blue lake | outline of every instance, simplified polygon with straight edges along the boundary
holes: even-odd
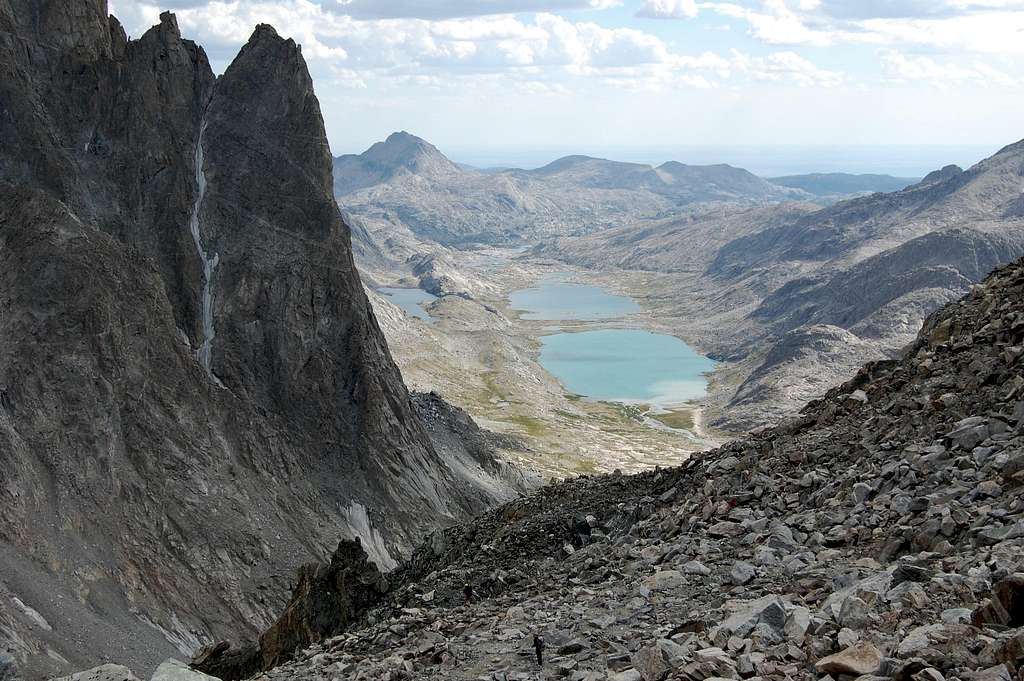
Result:
[[[716,362],[702,356],[676,337],[635,329],[602,329],[598,330],[557,333],[541,337],[542,346],[539,361],[569,391],[595,400],[671,405],[702,398],[706,391],[705,373],[713,370]],[[606,321],[642,311],[638,304],[629,297],[613,295],[600,288],[566,281],[572,273],[551,273],[534,287],[515,291],[510,295],[511,307],[522,312],[523,319],[553,321]],[[546,327],[545,331],[560,330],[560,327]]]
[[[546,278],[533,287],[514,291],[510,295],[511,308],[523,312],[522,319],[539,320],[582,321],[615,318],[642,310],[631,298],[610,294],[598,287],[576,284],[564,281],[566,274],[555,274]]]
[[[391,301],[402,309],[408,314],[430,322],[434,320],[424,307],[438,298],[422,289],[414,288],[379,288],[379,292],[389,297]]]
[[[590,331],[557,334],[541,337],[540,363],[571,392],[593,399],[620,402],[639,402],[654,405],[669,405],[702,398],[706,390],[705,373],[713,370],[716,362],[700,355],[681,340],[672,336],[632,329],[602,329]]]

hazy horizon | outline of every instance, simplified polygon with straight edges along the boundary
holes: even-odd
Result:
[[[1005,145],[966,144],[962,145],[756,145],[728,145],[695,144],[689,145],[638,146],[618,145],[529,145],[477,147],[434,145],[453,162],[483,169],[509,168],[526,169],[538,168],[565,156],[582,155],[623,162],[657,165],[670,161],[699,165],[726,164],[742,168],[762,177],[818,173],[882,174],[912,179],[920,178],[932,171],[951,164],[966,168],[992,155]],[[363,153],[367,148],[332,150],[335,156]]]

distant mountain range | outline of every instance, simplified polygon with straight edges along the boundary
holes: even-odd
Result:
[[[454,163],[429,142],[406,132],[397,132],[360,154],[345,155],[334,158],[334,193],[347,214],[362,222],[366,230],[358,239],[383,231],[392,240],[397,226],[418,238],[447,246],[464,247],[476,244],[512,244],[532,242],[539,238],[585,234],[644,221],[677,216],[695,206],[711,203],[754,206],[795,200],[826,204],[849,196],[904,187],[915,180],[876,175],[819,174],[766,179],[730,165],[689,165],[671,160],[657,167],[577,155],[563,157],[537,169],[477,169]],[[378,248],[368,243],[355,247],[370,252]]]
[[[361,154],[335,157],[335,194],[346,212],[371,221],[400,222],[418,237],[449,246],[526,243],[537,238],[587,233],[632,223],[637,220],[665,218],[693,204],[712,202],[756,204],[812,197],[802,190],[775,185],[744,170],[725,165],[692,166],[671,162],[657,167],[571,155],[534,170],[510,169],[486,172],[459,166],[444,156],[436,147],[411,134],[399,131]]]

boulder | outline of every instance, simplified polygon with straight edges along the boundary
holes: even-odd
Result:
[[[725,605],[733,611],[733,613],[714,629],[726,636],[746,637],[759,625],[765,625],[782,636],[787,624],[785,604],[778,595],[770,595],[751,601],[730,602]]]
[[[973,681],[1012,681],[1013,676],[1005,664],[1000,664],[991,667],[972,672],[968,672],[963,675],[966,680]]]
[[[643,681],[660,681],[667,676],[671,668],[660,647],[656,645],[648,645],[637,651],[632,657],[632,664],[638,672]]]
[[[876,673],[882,660],[881,652],[872,644],[865,642],[859,642],[839,652],[819,660],[814,666],[819,673],[830,675],[843,674],[858,676]]]
[[[802,642],[810,626],[810,610],[802,606],[794,607],[787,618],[784,627],[784,633],[787,639],[798,643]]]
[[[632,669],[628,669],[620,672],[614,673],[609,677],[609,681],[642,681],[642,677],[639,671]]]
[[[292,658],[295,651],[317,641],[340,632],[366,609],[380,601],[388,589],[388,584],[374,563],[370,561],[358,537],[354,540],[342,540],[333,554],[329,565],[307,565],[300,570],[299,581],[284,612],[277,622],[260,637],[259,647],[264,669],[269,669]]]
[[[999,641],[995,646],[995,654],[998,661],[1005,663],[1019,669],[1024,663],[1024,628],[1011,635]]]
[[[688,562],[683,565],[683,571],[687,574],[695,574],[705,576],[711,575],[711,570],[702,563],[694,560]]]
[[[738,561],[733,567],[730,573],[730,579],[733,584],[740,586],[744,585],[753,580],[756,575],[756,570],[754,566],[749,563],[742,561]]]
[[[341,632],[367,609],[379,602],[390,586],[363,549],[360,539],[342,540],[332,556],[330,564],[307,564],[300,569],[298,583],[283,614],[260,638],[258,644],[247,643],[236,649],[224,642],[199,650],[192,662],[192,668],[205,673],[215,674],[224,681],[232,681],[250,676],[256,671],[269,669],[292,659],[295,652],[327,637]]]
[[[997,582],[993,587],[991,597],[972,612],[971,620],[975,626],[982,626],[990,624],[1013,627],[1024,626],[1024,573],[1016,573]]]
[[[727,538],[732,537],[736,537],[744,533],[743,526],[739,523],[728,521],[721,521],[708,528],[707,532],[710,536]]]
[[[989,435],[989,431],[988,420],[983,417],[971,417],[961,421],[956,424],[956,428],[945,436],[953,443],[961,449],[968,452],[985,440]]]
[[[652,575],[643,581],[641,591],[645,589],[651,592],[669,590],[683,585],[687,582],[685,576],[677,570],[662,570]]]

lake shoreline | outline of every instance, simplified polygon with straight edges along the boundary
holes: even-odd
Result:
[[[716,363],[702,356],[677,336],[652,331],[635,316],[644,310],[631,296],[610,293],[603,287],[582,281],[579,272],[559,271],[545,274],[527,287],[510,291],[507,296],[507,304],[521,322],[542,322],[546,324],[537,337],[541,346],[536,361],[567,390],[593,401],[643,407],[639,420],[652,428],[682,435],[705,447],[720,444],[706,433],[700,400],[707,396],[707,376],[714,371]],[[655,392],[658,387],[675,389],[675,395]],[[600,339],[599,347],[586,346],[589,339]],[[597,374],[580,378],[579,373],[589,369]],[[616,387],[609,391],[609,382]]]

